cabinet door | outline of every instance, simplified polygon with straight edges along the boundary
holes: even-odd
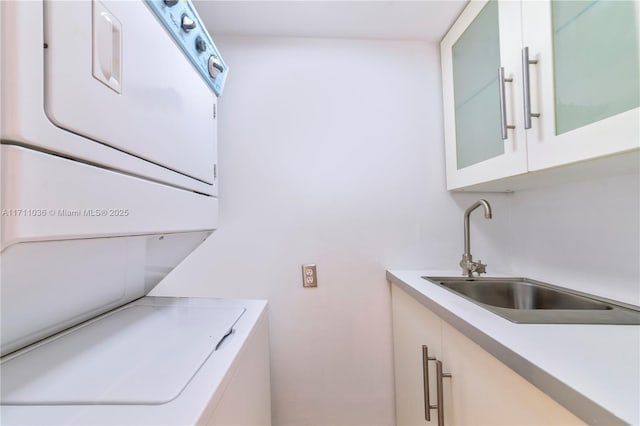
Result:
[[[441,43],[445,136],[447,176],[447,186],[449,190],[526,172],[526,147],[522,122],[521,68],[517,54],[521,46],[521,6],[519,2],[501,2],[491,1],[471,1]],[[505,79],[513,81],[504,83],[504,95],[501,97],[499,71],[503,66]],[[516,126],[506,131],[506,140],[502,134],[502,125]]]
[[[584,425],[582,421],[483,349],[449,325],[443,321],[442,328],[444,371],[451,374],[452,378],[444,380],[444,392],[445,424],[454,425]]]
[[[425,421],[425,401],[423,377],[423,368],[422,345],[428,345],[429,357],[439,357],[441,353],[441,340],[440,319],[409,295],[396,286],[392,284],[392,305],[393,319],[395,386],[396,394],[396,422],[398,426],[437,425],[437,419],[435,411],[431,412],[431,421]],[[433,361],[429,363],[430,384],[435,384],[435,369]],[[435,404],[436,399],[435,387],[430,387],[430,403]]]
[[[529,50],[531,60],[537,60],[536,64],[530,64],[531,111],[541,116],[532,120],[532,128],[527,131],[529,170],[537,170],[639,148],[640,104],[638,39],[639,6],[635,1],[523,1],[523,43]]]

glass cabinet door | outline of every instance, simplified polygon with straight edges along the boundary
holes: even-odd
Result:
[[[630,1],[551,1],[551,8],[553,51],[553,65],[555,92],[555,108],[556,134],[561,134],[592,123],[638,107],[640,103],[638,38],[634,10],[634,3]]]
[[[461,169],[497,156],[504,154],[504,145],[501,139],[498,76],[497,70],[500,66],[500,46],[498,2],[492,0],[487,3],[454,44],[452,48],[455,119],[457,168]]]
[[[451,190],[526,172],[526,147],[522,125],[521,102],[521,70],[518,55],[521,45],[521,7],[519,1],[471,1],[441,43],[446,158],[447,162],[447,187]],[[504,78],[500,77],[501,68]]]
[[[530,170],[537,170],[623,152],[639,148],[640,94],[639,46],[638,23],[640,19],[638,2],[626,0],[559,1],[523,1],[523,43],[529,47],[531,59],[538,62],[529,65],[531,80],[531,109],[539,113],[541,117],[532,119],[532,128],[527,131]]]

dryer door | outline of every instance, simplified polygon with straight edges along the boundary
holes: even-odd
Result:
[[[215,95],[143,1],[104,1],[63,2],[46,0],[45,5],[45,109],[50,120],[59,127],[213,185],[216,148]]]

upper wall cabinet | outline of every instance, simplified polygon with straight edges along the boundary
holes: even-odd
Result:
[[[454,189],[485,181],[489,181],[527,172],[526,145],[521,113],[522,93],[516,85],[522,81],[520,59],[512,52],[519,52],[522,44],[521,33],[521,6],[519,2],[471,1],[442,42],[441,49],[442,56],[447,178],[448,189]]]
[[[471,1],[441,43],[443,79],[447,180],[447,189],[461,189],[505,178],[640,148],[640,104],[638,36],[639,7],[634,1],[490,1]]]
[[[537,170],[633,149],[640,147],[639,123],[640,87],[638,23],[640,17],[638,3],[633,1],[554,1],[548,2],[522,1],[524,51],[528,51],[532,62],[538,62],[529,65],[530,84],[531,92],[531,109],[537,109],[540,118],[531,118],[531,129],[527,131],[529,170]]]

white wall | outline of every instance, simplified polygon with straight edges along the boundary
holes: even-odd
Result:
[[[620,176],[517,192],[510,197],[511,232],[503,244],[511,247],[511,265],[514,272],[601,296],[640,305],[640,179],[636,174]]]
[[[270,301],[273,415],[275,425],[389,425],[394,423],[390,298],[385,268],[456,268],[462,251],[462,213],[479,195],[450,195],[445,191],[439,54],[437,46],[418,42],[395,42],[351,40],[219,38],[215,39],[231,69],[224,95],[219,104],[220,229],[157,288],[155,295],[167,295],[266,298]],[[496,216],[488,222],[478,212],[473,219],[473,251],[495,271],[508,265],[500,242],[507,238],[508,196],[489,195]],[[300,264],[317,263],[319,288],[302,289]]]
[[[485,221],[479,211],[472,215],[472,254],[489,264],[488,271],[509,271],[640,305],[640,183],[637,174],[503,194],[449,194],[445,190],[438,47],[427,43],[344,40],[220,38],[217,42],[232,70],[219,108],[221,228],[161,284],[154,295],[266,298],[270,301],[273,415],[274,425],[383,425],[394,423],[393,384],[389,288],[384,275],[385,268],[455,268],[462,252],[462,216],[465,208],[481,196],[492,203],[495,218]],[[319,288],[302,289],[300,264],[318,263]]]

